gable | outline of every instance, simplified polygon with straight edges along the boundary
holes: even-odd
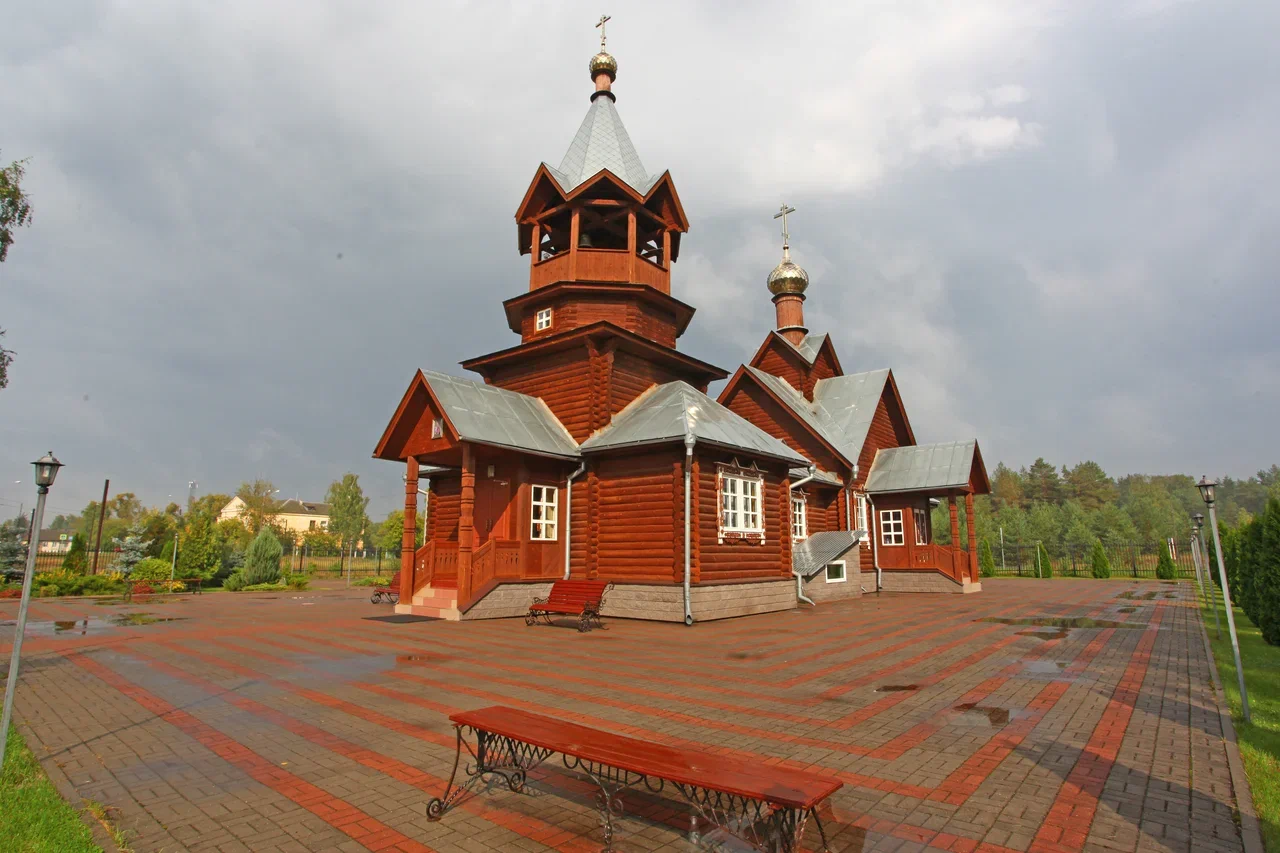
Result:
[[[457,442],[457,433],[437,401],[433,398],[423,373],[418,370],[373,453],[374,458],[403,461],[412,456],[448,449]],[[436,418],[442,419],[443,436],[432,439],[433,423]]]
[[[890,383],[886,383],[867,432],[867,436],[860,453],[858,461],[860,479],[864,481],[870,471],[879,450],[913,445],[915,442],[898,397]]]
[[[814,435],[792,410],[778,403],[765,389],[753,382],[744,382],[724,404],[729,409],[762,430],[803,455],[812,463],[824,470],[834,471],[844,466],[843,461],[830,446]]]

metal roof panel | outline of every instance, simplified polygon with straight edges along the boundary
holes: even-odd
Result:
[[[423,370],[423,375],[462,440],[514,448],[540,454],[574,459],[579,456],[578,447],[568,432],[542,401],[534,397],[433,371]]]
[[[867,477],[865,487],[868,493],[880,493],[959,488],[968,484],[974,462],[976,440],[962,441],[883,449],[878,452]]]

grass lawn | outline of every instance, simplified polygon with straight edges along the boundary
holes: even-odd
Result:
[[[1236,671],[1223,606],[1219,595],[1218,606],[1222,630],[1222,639],[1215,638],[1211,608],[1205,607],[1203,615],[1219,671],[1230,706],[1244,764],[1267,851],[1280,853],[1280,647],[1266,645],[1259,630],[1237,606],[1234,611],[1251,710],[1252,724],[1243,724]]]
[[[33,853],[101,853],[88,828],[80,819],[75,809],[62,799],[39,765],[15,727],[11,727],[6,748],[5,763],[0,779],[0,851],[21,851]]]

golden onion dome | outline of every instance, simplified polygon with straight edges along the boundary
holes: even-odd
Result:
[[[770,292],[775,295],[789,294],[802,295],[809,285],[809,277],[805,271],[791,260],[788,253],[784,252],[784,258],[773,270],[769,275],[767,281]]]
[[[602,50],[601,52],[593,56],[589,64],[590,75],[593,80],[599,73],[607,73],[612,78],[616,79],[617,67],[617,61],[612,55]]]

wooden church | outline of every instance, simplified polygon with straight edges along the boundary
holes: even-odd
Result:
[[[603,615],[692,622],[787,609],[874,591],[970,592],[979,590],[972,496],[990,490],[977,441],[918,446],[891,370],[845,374],[828,334],[810,334],[802,318],[808,275],[789,258],[785,205],[782,211],[783,260],[767,278],[778,321],[750,361],[733,373],[683,353],[676,347],[696,309],[672,295],[671,272],[689,225],[670,173],[648,174],[621,122],[612,88],[618,64],[602,47],[589,66],[595,88],[587,114],[559,166],[540,165],[516,213],[519,252],[530,256],[529,289],[503,302],[507,322],[520,344],[461,362],[477,379],[418,370],[373,453],[405,465],[405,522],[399,611],[455,619],[519,616],[560,577],[612,581]],[[940,498],[950,504],[950,546],[935,543],[930,508]],[[426,491],[425,545],[415,546],[418,490]],[[706,395],[710,383],[729,378],[718,400]],[[959,534],[959,512],[967,517],[967,543]]]

